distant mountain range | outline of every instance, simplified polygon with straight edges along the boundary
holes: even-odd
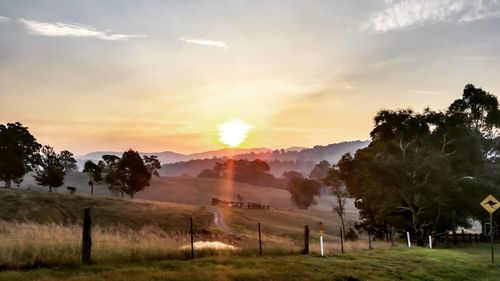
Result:
[[[289,168],[294,168],[305,173],[313,164],[325,159],[331,163],[336,163],[342,155],[349,152],[353,153],[358,149],[366,147],[370,141],[360,141],[358,140],[331,144],[322,146],[318,145],[311,148],[299,147],[292,147],[284,149],[254,148],[222,149],[190,154],[183,154],[170,151],[158,152],[140,152],[141,155],[157,155],[163,166],[161,173],[162,175],[171,176],[187,174],[195,176],[203,169],[208,168],[212,168],[215,162],[225,158],[246,159],[250,160],[259,159],[264,159],[269,162],[274,161],[274,172],[271,164],[272,173],[280,174]],[[86,160],[98,161],[101,160],[102,156],[108,154],[121,156],[124,152],[108,151],[99,151],[76,157],[80,168]]]
[[[146,155],[156,155],[159,159],[162,164],[177,163],[175,162],[187,161],[195,159],[221,158],[250,153],[261,153],[270,152],[273,150],[266,148],[250,148],[246,149],[242,148],[236,149],[222,149],[203,152],[190,154],[183,154],[175,152],[170,151],[156,152],[140,152],[141,156]],[[110,151],[96,151],[80,156],[75,157],[79,163],[87,160],[91,160],[95,162],[101,160],[103,155],[111,155],[122,156],[124,152]]]

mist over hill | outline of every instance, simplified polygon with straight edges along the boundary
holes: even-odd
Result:
[[[286,171],[294,170],[302,173],[306,175],[311,171],[315,164],[325,159],[331,163],[337,163],[341,156],[347,153],[353,153],[359,149],[368,146],[369,141],[357,141],[353,141],[331,144],[323,146],[318,145],[311,148],[300,149],[296,148],[288,149],[271,150],[260,152],[251,151],[250,153],[245,153],[234,155],[230,158],[235,159],[245,159],[250,160],[261,159],[267,161],[271,169],[271,173],[275,176],[280,177]],[[222,157],[215,157],[200,159],[194,159],[173,163],[163,165],[159,173],[163,176],[179,176],[184,175],[197,176],[202,170],[213,168],[215,164],[229,158],[228,156]]]
[[[304,173],[308,173],[316,163],[322,160],[326,160],[332,163],[336,163],[342,155],[348,152],[352,153],[359,149],[367,146],[370,141],[360,141],[358,140],[324,145],[325,146],[318,145],[311,148],[297,147],[292,147],[281,149],[272,150],[268,148],[241,148],[231,149],[227,148],[190,154],[184,154],[171,151],[155,152],[140,152],[141,156],[146,155],[156,155],[163,165],[160,174],[164,176],[173,176],[188,175],[197,176],[203,169],[212,168],[217,161],[230,158],[237,159],[246,159],[250,160],[261,159],[268,161],[271,167],[271,171],[274,175],[279,176],[286,170],[296,170]],[[107,154],[112,155],[121,156],[124,152],[112,151],[97,151],[76,157],[80,170],[86,160],[90,160],[97,162],[102,159],[102,156]]]

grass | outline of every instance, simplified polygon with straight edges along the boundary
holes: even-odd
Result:
[[[317,222],[335,221],[335,216],[328,212],[287,210],[244,210],[224,209],[230,226],[247,234],[241,238],[232,238],[211,229],[212,215],[199,207],[179,204],[109,198],[100,196],[67,195],[28,191],[0,189],[0,280],[205,280],[396,280],[400,279],[417,280],[498,280],[499,268],[490,265],[488,244],[467,245],[463,248],[437,249],[431,250],[420,248],[388,248],[387,243],[373,242],[375,250],[367,251],[367,240],[346,243],[347,254],[340,254],[338,238],[330,234],[325,239],[327,258],[318,257],[319,247],[317,243]],[[83,207],[91,207],[94,221],[92,254],[95,265],[82,267],[80,260],[81,214]],[[189,245],[188,219],[192,215],[195,219],[195,241],[218,241],[237,247],[237,250],[196,249],[196,260],[187,260],[190,253],[184,246]],[[311,229],[311,256],[297,256],[301,248],[303,224],[309,224]],[[259,258],[256,230],[256,222],[262,222],[264,256]],[[330,223],[326,223],[326,233],[336,234]]]
[[[0,188],[0,221],[13,222],[33,222],[43,224],[54,224],[68,225],[81,224],[84,207],[90,207],[94,225],[98,226],[139,230],[146,226],[153,226],[168,232],[185,232],[189,230],[189,217],[193,217],[196,230],[206,232],[209,228],[213,217],[211,213],[194,206],[178,204],[136,200],[127,200],[100,196],[80,195],[66,195],[53,193],[18,190]]]
[[[453,249],[395,248],[356,252],[342,255],[338,254],[323,258],[315,256],[265,256],[261,257],[253,256],[215,256],[199,258],[194,260],[175,260],[147,263],[139,263],[125,264],[116,263],[88,266],[78,266],[74,267],[62,266],[49,269],[45,268],[26,271],[6,271],[0,272],[0,280],[63,280],[67,281],[106,280],[247,280],[402,280],[498,280],[500,266],[492,266],[489,261],[487,248],[481,247],[473,250]]]

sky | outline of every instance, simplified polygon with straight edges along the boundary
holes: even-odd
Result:
[[[372,117],[381,109],[412,108],[419,111],[425,108],[442,109],[458,98],[467,83],[472,83],[497,96],[500,91],[500,0],[339,0],[335,1],[265,0],[160,1],[110,0],[67,1],[63,0],[0,0],[0,124],[18,121],[29,127],[39,142],[82,154],[92,151],[121,151],[131,148],[142,151],[173,151],[189,153],[225,147],[217,136],[217,126],[229,120],[242,120],[252,126],[242,147],[286,148],[292,146],[308,147],[356,139],[367,140],[373,125]]]

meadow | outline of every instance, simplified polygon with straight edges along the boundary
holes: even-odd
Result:
[[[213,214],[203,205],[171,203],[138,199],[133,200],[109,197],[104,194],[95,195],[51,193],[32,190],[8,189],[1,188],[0,196],[0,280],[243,280],[393,280],[397,279],[414,280],[495,280],[500,268],[490,265],[487,244],[468,245],[464,248],[436,249],[415,248],[407,249],[403,241],[396,242],[396,248],[383,241],[373,241],[373,250],[368,250],[368,242],[363,235],[360,240],[344,244],[345,254],[341,254],[338,232],[338,218],[331,213],[316,209],[305,211],[288,208],[272,208],[268,210],[255,210],[222,208],[227,225],[243,235],[236,237],[227,235],[213,225]],[[80,264],[81,248],[81,219],[83,207],[91,207],[93,222],[92,236],[93,240],[92,253],[93,265],[85,266]],[[299,255],[303,245],[303,227],[306,223],[311,227],[310,256]],[[325,223],[325,257],[319,257],[318,233],[317,224],[320,220]],[[195,260],[190,259],[189,217],[194,219]],[[259,246],[257,238],[257,222],[262,223],[263,256],[259,256]],[[203,185],[196,179],[190,182],[199,191],[215,182],[209,180]],[[248,188],[249,194],[258,193],[249,186],[236,190]],[[348,217],[350,222],[356,218],[355,214],[349,212]],[[164,186],[161,192],[168,193],[168,187]],[[276,189],[265,188],[272,192]],[[192,192],[193,198],[198,192]],[[173,179],[158,179],[162,181]]]
[[[57,266],[49,268],[41,268],[25,271],[0,271],[0,280],[63,280],[67,281],[106,280],[238,280],[398,280],[498,280],[500,266],[492,266],[489,262],[486,248],[478,247],[468,249],[448,249],[400,248],[360,251],[343,254],[332,254],[327,257],[290,255],[277,255],[259,257],[254,255],[234,257],[230,255],[201,257],[193,260],[167,260],[155,262],[142,262],[138,261],[130,263],[113,262],[88,266]]]

